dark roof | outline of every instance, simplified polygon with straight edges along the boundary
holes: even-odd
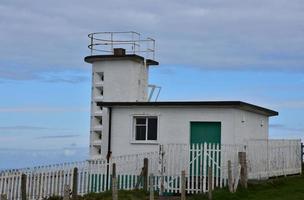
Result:
[[[240,101],[165,101],[161,102],[97,102],[97,105],[103,107],[140,107],[138,106],[147,107],[152,107],[156,106],[161,107],[198,107],[219,108],[235,108],[252,112],[265,115],[268,116],[277,116],[279,113],[275,111],[265,108],[244,102]]]
[[[97,61],[101,61],[116,60],[132,60],[138,62],[143,62],[145,60],[144,57],[134,54],[127,54],[125,55],[119,55],[121,56],[113,55],[96,55],[86,56],[84,59],[85,62],[89,63],[93,63]],[[159,65],[159,63],[157,61],[149,59],[146,59],[146,64],[149,65]]]

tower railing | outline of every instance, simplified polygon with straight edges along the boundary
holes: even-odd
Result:
[[[140,33],[133,31],[128,31],[126,32],[100,32],[90,33],[88,36],[90,40],[90,44],[87,46],[90,50],[91,55],[112,55],[114,52],[114,48],[124,48],[127,54],[136,54],[141,56],[147,59],[155,60],[155,40],[149,37],[143,39]]]

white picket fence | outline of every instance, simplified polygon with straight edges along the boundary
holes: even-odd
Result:
[[[27,195],[27,199],[32,200],[41,199],[45,197],[56,196],[64,196],[64,186],[68,185],[73,189],[73,170],[77,167],[77,194],[82,195],[94,192],[103,192],[111,189],[112,163],[116,163],[117,169],[119,189],[123,189],[127,190],[134,189],[140,178],[139,177],[143,163],[144,158],[149,158],[149,167],[157,166],[158,160],[158,152],[147,152],[138,154],[113,157],[109,163],[104,160],[90,160],[86,161],[60,164],[19,169],[0,171],[0,194],[6,194],[9,200],[16,200],[21,199],[21,175],[26,174]],[[142,184],[137,187],[141,188]]]
[[[265,179],[271,177],[284,175],[297,174],[301,173],[301,141],[299,140],[253,140],[248,142],[246,146],[246,151],[248,158],[248,164],[249,178],[254,179]]]
[[[165,150],[165,160],[164,165],[166,169],[165,174],[171,181],[167,182],[166,187],[168,191],[177,193],[180,192],[180,181],[177,185],[173,180],[180,180],[180,172],[183,168],[188,172],[186,177],[187,183],[186,189],[188,193],[206,192],[208,191],[207,176],[207,167],[211,165],[213,174],[212,187],[225,187],[228,183],[228,160],[230,160],[232,164],[233,177],[237,179],[239,174],[239,163],[238,152],[246,152],[248,171],[248,178],[259,180],[277,176],[283,176],[297,174],[301,173],[301,140],[251,140],[242,145],[227,145],[205,144],[195,144],[191,145],[181,144],[174,144],[166,145]]]
[[[212,184],[212,188],[223,187],[227,186],[228,174],[227,164],[229,159],[232,163],[233,175],[236,179],[238,175],[238,152],[246,152],[247,157],[248,173],[250,179],[263,179],[276,176],[295,174],[301,173],[301,145],[300,140],[270,140],[266,141],[258,140],[253,141],[249,141],[244,145],[195,144],[174,144],[160,145],[160,150],[153,152],[149,152],[131,155],[125,155],[112,158],[109,163],[103,160],[94,160],[54,165],[3,171],[0,172],[0,194],[6,194],[9,200],[16,200],[21,199],[21,175],[26,174],[27,196],[29,200],[40,199],[54,195],[63,196],[64,190],[64,185],[69,185],[72,189],[73,185],[73,172],[74,168],[78,169],[77,175],[78,179],[77,184],[77,191],[80,196],[92,192],[101,192],[110,190],[111,186],[112,167],[112,163],[116,163],[118,187],[120,189],[129,190],[142,187],[140,176],[143,165],[144,158],[148,158],[149,162],[149,174],[154,173],[153,182],[155,190],[159,190],[163,184],[164,192],[173,193],[180,193],[181,189],[181,171],[186,170],[186,189],[187,193],[195,193],[206,192],[209,190],[207,182],[208,166],[212,168],[213,175]]]

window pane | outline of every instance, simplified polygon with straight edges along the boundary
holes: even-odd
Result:
[[[146,140],[146,126],[136,126],[136,138],[134,139],[139,140]]]
[[[144,117],[142,117],[138,118],[140,117],[136,118],[136,124],[144,124],[145,126],[146,122],[146,118]]]
[[[149,118],[148,121],[148,140],[157,140],[157,118]]]

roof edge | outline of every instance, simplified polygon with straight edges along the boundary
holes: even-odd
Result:
[[[146,107],[156,106],[163,107],[210,107],[219,108],[217,107],[226,108],[236,108],[268,116],[277,116],[279,113],[276,111],[266,108],[240,101],[163,101],[159,102],[97,102],[97,106],[106,107],[131,107],[135,106]]]
[[[92,63],[100,61],[107,61],[112,60],[110,61],[117,60],[131,60],[137,62],[144,62],[145,60],[145,58],[136,54],[127,54],[125,55],[94,55],[86,56],[84,59],[85,62],[89,63],[93,64]],[[160,64],[156,61],[151,59],[146,59],[146,64],[150,66],[151,65],[158,65]]]

